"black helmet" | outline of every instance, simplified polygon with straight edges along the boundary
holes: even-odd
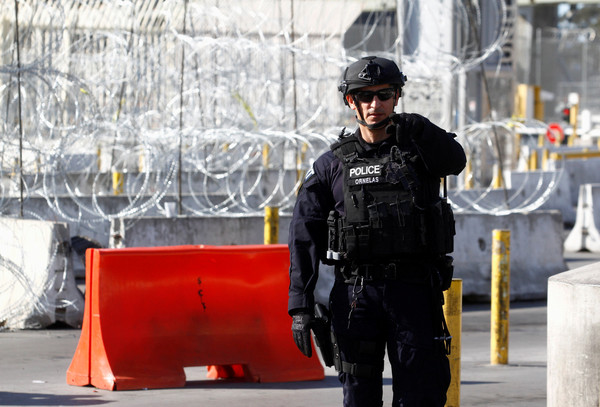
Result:
[[[389,59],[373,56],[367,56],[348,66],[344,72],[338,89],[343,95],[345,104],[347,104],[346,95],[353,91],[363,87],[384,84],[390,84],[401,90],[405,83],[407,78],[399,69],[395,62]]]

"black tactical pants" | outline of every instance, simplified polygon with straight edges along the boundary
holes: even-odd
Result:
[[[338,378],[343,385],[344,407],[379,407],[383,405],[382,372],[386,347],[392,370],[393,407],[444,407],[446,394],[450,381],[449,363],[442,342],[432,339],[438,335],[440,305],[433,300],[432,289],[429,285],[406,284],[395,280],[365,282],[361,285],[360,278],[355,285],[336,280],[331,293],[332,328],[336,337],[343,366]]]

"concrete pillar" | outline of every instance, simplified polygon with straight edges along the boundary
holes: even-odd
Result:
[[[548,330],[547,349],[548,355],[547,378],[547,407],[587,407],[600,405],[600,311],[600,262],[558,274],[549,278],[548,289]]]

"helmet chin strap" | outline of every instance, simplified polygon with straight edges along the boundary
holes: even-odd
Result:
[[[384,127],[387,126],[391,119],[388,117],[379,122],[372,124],[368,124],[363,120],[362,120],[357,117],[357,122],[371,130],[379,129]]]

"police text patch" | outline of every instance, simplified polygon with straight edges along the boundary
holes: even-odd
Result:
[[[351,186],[378,183],[383,181],[382,176],[382,170],[383,166],[380,164],[367,164],[360,166],[350,167],[349,170],[348,184]]]

